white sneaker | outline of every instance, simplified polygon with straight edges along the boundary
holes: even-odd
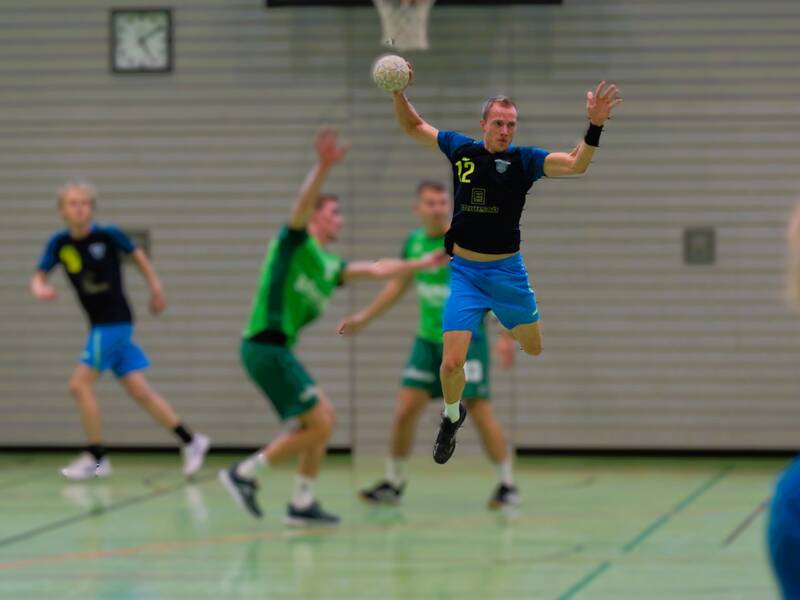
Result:
[[[186,477],[190,477],[200,470],[210,446],[210,441],[208,437],[199,433],[195,433],[192,442],[182,447],[183,462],[183,473]]]
[[[108,477],[112,472],[110,460],[106,455],[98,462],[90,452],[82,452],[76,459],[61,470],[62,475],[67,478],[74,481],[80,481],[97,477]]]

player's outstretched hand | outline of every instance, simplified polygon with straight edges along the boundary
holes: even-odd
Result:
[[[450,258],[444,250],[438,250],[425,255],[421,260],[421,268],[425,269],[445,266],[449,264]]]
[[[611,110],[616,106],[623,102],[619,90],[615,84],[611,84],[607,86],[605,81],[601,81],[594,92],[588,91],[586,104],[587,116],[591,122],[595,125],[601,126],[610,118]]]
[[[495,347],[495,351],[499,358],[502,368],[507,369],[513,366],[516,352],[516,341],[509,335],[500,335],[497,340]]]
[[[793,244],[800,244],[800,205],[798,205],[790,218],[786,233],[787,241]]]
[[[165,310],[167,305],[166,298],[164,293],[162,289],[157,289],[152,292],[149,305],[150,310],[151,314],[155,315],[159,315]]]
[[[338,133],[336,129],[331,127],[324,127],[319,129],[316,139],[316,150],[320,164],[327,166],[332,166],[343,158],[349,149],[349,145],[338,145]]]
[[[337,333],[340,335],[349,337],[358,334],[364,327],[367,323],[358,315],[352,315],[342,319],[337,328]]]
[[[48,302],[55,301],[58,297],[58,293],[55,287],[45,284],[36,287],[33,293],[36,298],[41,301]]]

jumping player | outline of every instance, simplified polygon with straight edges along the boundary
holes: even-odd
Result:
[[[118,379],[129,396],[135,400],[161,425],[174,433],[182,445],[183,472],[187,477],[195,474],[201,467],[209,447],[209,438],[199,433],[192,433],[180,420],[170,405],[150,385],[142,372],[151,363],[140,347],[133,342],[133,315],[124,292],[120,253],[129,254],[146,280],[151,293],[150,308],[152,314],[159,315],[167,306],[162,286],[148,257],[123,231],[114,226],[97,224],[92,220],[97,198],[93,186],[86,182],[70,181],[58,192],[58,208],[67,227],[53,235],[47,243],[30,285],[31,293],[40,301],[54,301],[58,292],[48,281],[48,275],[58,264],[62,265],[90,321],[90,332],[80,360],[69,381],[69,388],[77,403],[88,444],[87,449],[61,471],[66,478],[78,480],[111,475],[111,464],[104,446],[100,411],[94,392],[94,384],[103,372],[110,369]]]
[[[384,479],[372,487],[361,491],[359,496],[368,503],[393,504],[400,500],[406,487],[405,464],[411,451],[418,419],[431,399],[443,397],[439,371],[442,354],[442,319],[444,304],[449,294],[449,268],[444,266],[391,280],[367,307],[342,321],[339,326],[339,334],[355,335],[374,319],[385,312],[401,298],[414,279],[419,303],[419,322],[415,340],[403,374],[402,384],[397,400]],[[489,501],[489,508],[494,509],[516,506],[519,502],[518,492],[513,480],[511,454],[502,428],[495,418],[490,403],[489,366],[489,352],[485,328],[482,323],[477,334],[471,341],[465,363],[465,399],[480,435],[485,452],[497,468],[500,481]],[[423,180],[417,187],[416,213],[423,225],[407,236],[402,253],[402,258],[418,258],[443,246],[452,208],[448,189],[439,181]],[[515,351],[513,340],[504,329],[497,342],[497,350],[505,367],[511,365]]]
[[[542,345],[537,305],[519,249],[520,243],[520,218],[529,188],[542,176],[555,177],[580,175],[587,170],[599,142],[600,132],[613,107],[622,102],[616,86],[601,82],[594,92],[587,92],[586,112],[590,123],[583,141],[569,153],[552,153],[536,147],[521,147],[512,145],[518,117],[515,103],[509,97],[497,96],[484,102],[480,122],[483,138],[477,141],[454,131],[440,131],[421,118],[402,91],[393,93],[394,113],[399,124],[407,135],[426,146],[440,149],[452,163],[455,202],[451,227],[446,236],[446,249],[453,257],[451,265],[451,292],[443,316],[444,343],[441,374],[445,408],[433,451],[434,460],[441,464],[447,462],[455,449],[455,435],[467,415],[461,400],[465,384],[464,365],[471,339],[487,311],[493,311],[502,325],[507,328],[526,353],[536,356],[542,352]]]
[[[323,128],[316,137],[317,162],[306,176],[287,222],[270,244],[262,268],[260,281],[241,343],[242,362],[249,376],[270,400],[281,419],[298,419],[298,428],[281,435],[259,452],[219,473],[220,480],[241,507],[257,518],[263,515],[257,501],[257,470],[266,470],[279,461],[295,455],[299,458],[295,492],[288,506],[286,522],[291,525],[338,523],[339,518],[323,510],[314,497],[313,486],[321,465],[334,424],[334,407],[291,351],[301,330],[322,314],[329,298],[337,286],[359,278],[386,279],[446,264],[444,252],[433,253],[416,260],[385,259],[375,262],[346,262],[324,249],[335,239],[343,224],[337,196],[320,192],[330,171],[346,154],[347,148],[338,145],[336,130]]]
[[[770,559],[781,589],[784,600],[800,600],[800,458],[796,458],[780,478],[776,486],[771,504],[767,536]],[[787,238],[790,260],[788,274],[788,289],[790,300],[796,307],[800,307],[800,206],[798,206],[789,222]]]

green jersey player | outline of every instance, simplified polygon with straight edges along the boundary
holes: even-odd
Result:
[[[298,456],[298,471],[295,492],[288,506],[287,524],[296,525],[315,523],[338,523],[338,517],[324,511],[314,497],[313,488],[334,424],[334,407],[292,352],[299,331],[322,314],[329,298],[337,286],[359,278],[392,278],[446,263],[444,252],[431,254],[416,260],[386,259],[375,262],[346,262],[325,250],[327,244],[335,239],[343,223],[337,196],[321,193],[322,185],[333,166],[345,156],[347,148],[338,144],[336,130],[324,129],[319,132],[316,142],[317,161],[302,186],[287,223],[269,245],[262,269],[260,281],[241,343],[241,356],[245,371],[267,397],[282,420],[297,419],[299,427],[281,435],[254,455],[220,472],[220,480],[240,506],[258,518],[262,514],[256,498],[257,488],[256,473],[292,456]]]
[[[386,465],[386,476],[374,486],[360,492],[360,498],[371,503],[397,503],[405,490],[405,462],[411,451],[418,419],[430,400],[443,398],[439,370],[443,348],[442,318],[445,304],[450,292],[450,270],[447,265],[396,278],[388,283],[368,307],[342,321],[339,328],[341,334],[354,335],[395,303],[414,281],[419,302],[419,322],[415,339],[402,378],[401,388],[397,400]],[[469,412],[479,432],[485,451],[498,470],[500,481],[489,501],[490,509],[516,505],[519,500],[512,476],[511,457],[502,428],[496,420],[490,404],[489,367],[489,353],[485,327],[481,325],[478,335],[473,337],[465,361],[465,398]],[[408,236],[402,251],[403,258],[418,258],[443,247],[452,207],[447,187],[438,181],[426,180],[418,184],[416,211],[422,225]],[[515,349],[513,339],[506,330],[498,339],[497,349],[506,367],[512,363]]]

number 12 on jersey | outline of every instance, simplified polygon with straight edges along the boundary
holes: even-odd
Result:
[[[469,177],[475,170],[475,163],[467,158],[461,158],[455,163],[458,170],[458,178],[460,182],[465,183],[470,183],[471,181]]]

